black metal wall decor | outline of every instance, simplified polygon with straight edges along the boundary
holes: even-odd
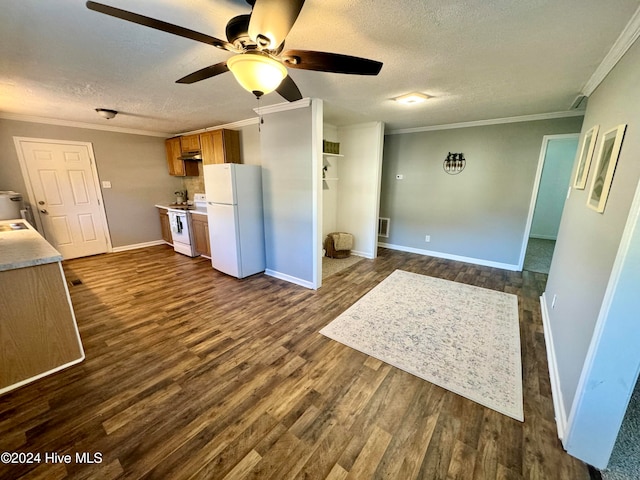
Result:
[[[455,175],[460,173],[465,168],[466,164],[466,160],[463,153],[453,153],[449,152],[443,164],[443,168],[445,172],[451,175]]]

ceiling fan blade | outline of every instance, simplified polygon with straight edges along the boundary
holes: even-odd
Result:
[[[87,1],[86,5],[88,9],[138,24],[176,35],[211,45],[226,50],[235,51],[234,47],[229,43],[214,37],[182,27],[166,22],[141,15],[92,1]]]
[[[295,83],[288,74],[282,81],[276,90],[286,101],[293,102],[299,100],[303,98],[300,91]]]
[[[294,68],[327,72],[348,74],[367,75],[377,75],[380,71],[383,64],[380,62],[363,58],[346,55],[332,53],[300,50],[287,50],[281,56],[286,66]]]
[[[190,74],[177,80],[176,83],[185,84],[190,84],[201,81],[226,72],[229,71],[226,62],[220,62],[220,63],[206,67]]]
[[[251,15],[248,32],[251,39],[264,48],[274,50],[280,46],[291,29],[297,18],[304,4],[304,0],[256,0]]]

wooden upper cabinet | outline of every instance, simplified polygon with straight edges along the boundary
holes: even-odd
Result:
[[[235,130],[222,129],[207,132],[200,134],[200,141],[203,165],[211,164],[232,163],[240,163],[240,149],[239,132]]]
[[[180,138],[181,152],[187,152],[200,151],[201,148],[199,134],[192,134],[194,135],[181,136]]]
[[[181,137],[174,137],[165,141],[169,174],[173,176],[198,176],[199,174],[198,161],[185,161],[180,158],[182,154],[181,145]]]
[[[168,138],[165,143],[166,145],[167,159],[169,174],[175,176],[186,176],[184,161],[180,160],[181,152],[181,142],[180,137]]]

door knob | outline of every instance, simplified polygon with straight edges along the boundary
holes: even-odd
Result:
[[[40,209],[40,212],[44,214],[48,214],[48,211],[45,209]]]

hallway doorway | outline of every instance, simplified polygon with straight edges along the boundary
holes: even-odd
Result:
[[[550,268],[563,210],[570,182],[571,175],[578,145],[579,134],[547,135],[543,139],[529,218],[526,238],[523,243],[520,268],[524,270],[548,274]]]

